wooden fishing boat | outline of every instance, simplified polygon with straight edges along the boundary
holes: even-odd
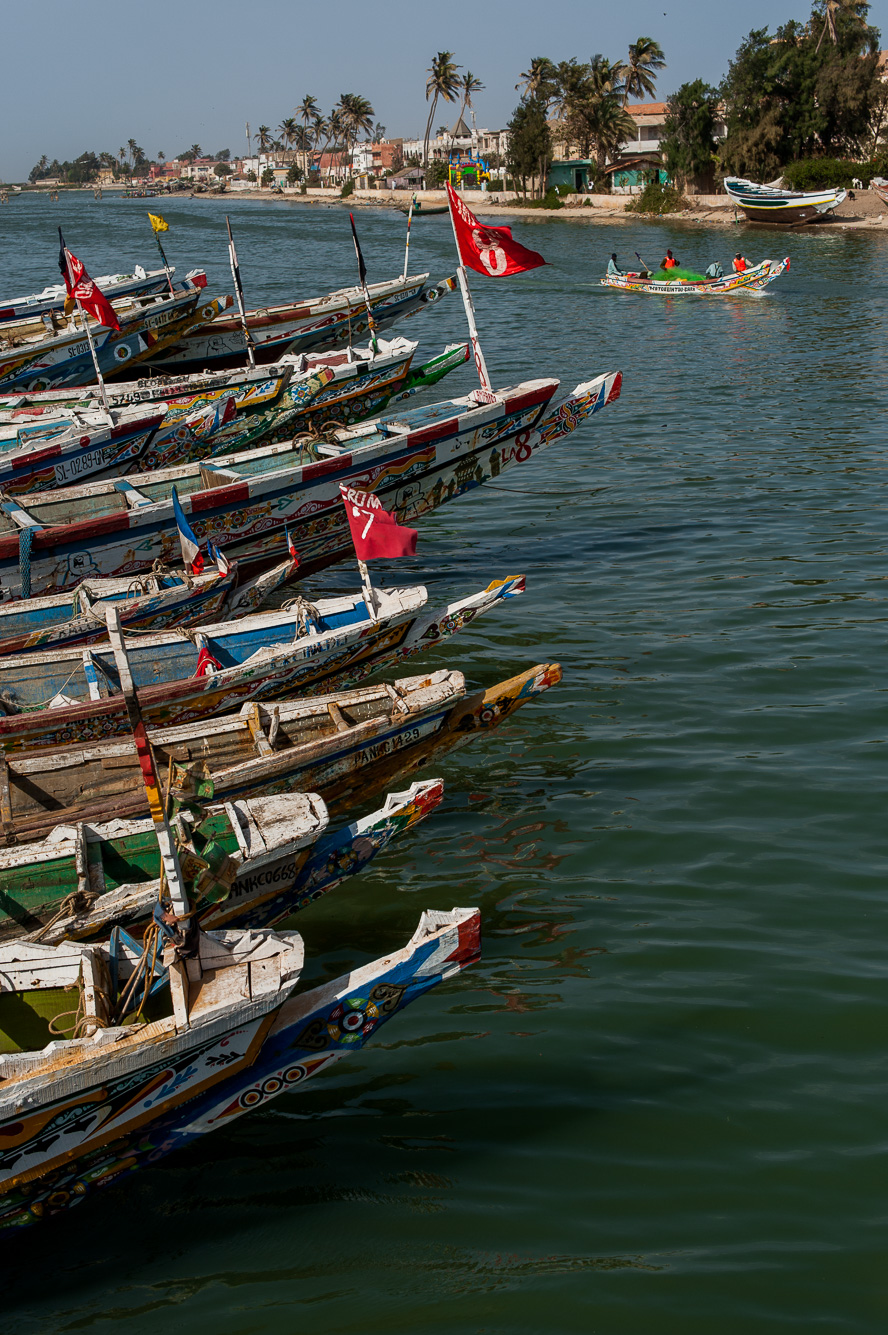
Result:
[[[127,299],[126,303],[118,302],[118,309],[119,331],[100,325],[90,325],[100,372],[109,379],[128,366],[142,362],[158,350],[176,343],[187,330],[209,324],[232,305],[232,297],[215,298],[206,302],[200,288],[169,297],[150,296]],[[82,384],[94,378],[94,365],[79,310],[74,313],[62,332],[23,333],[14,321],[0,326],[0,388],[8,390],[36,390],[64,384]]]
[[[390,343],[380,340],[376,355],[369,348],[290,358],[268,369],[277,373],[238,397],[216,389],[157,403],[141,403],[118,409],[61,409],[57,416],[43,415],[23,426],[17,412],[0,414],[0,491],[11,496],[47,490],[90,479],[133,474],[210,458],[216,454],[242,450],[260,442],[288,440],[317,421],[353,424],[436,383],[468,359],[468,343],[452,346],[414,371],[410,367],[417,344],[399,338]]]
[[[413,208],[412,213],[413,217],[445,214],[449,213],[449,207],[447,204],[439,205],[431,205],[423,204],[422,201],[417,201]],[[401,213],[407,215],[410,213],[410,206],[403,206],[398,206]]]
[[[276,361],[288,353],[305,353],[357,343],[371,334],[363,289],[357,287],[343,289],[321,298],[246,311],[246,322],[257,362],[264,364]],[[215,322],[213,329],[204,336],[198,331],[181,338],[175,346],[165,345],[143,363],[163,375],[243,366],[247,360],[244,333],[239,317]],[[456,288],[455,276],[427,286],[428,273],[367,286],[376,330],[381,332],[397,322],[430,307]]]
[[[26,424],[0,424],[0,494],[8,497],[55,489],[93,477],[122,476],[141,468],[151,467],[154,460],[200,457],[212,453],[212,440],[236,415],[235,399],[226,398],[183,414],[171,403],[140,404],[110,411],[66,412],[65,416]]]
[[[211,619],[227,621],[256,611],[270,595],[296,573],[291,557],[251,580],[241,583],[237,563],[218,565],[199,575],[162,569],[136,578],[86,580],[71,594],[65,594],[0,604],[0,656],[17,655],[51,649],[107,642],[107,604],[114,603],[119,607],[121,627],[130,631],[160,630],[198,625]]]
[[[392,401],[401,401],[432,386],[469,360],[469,343],[450,345],[445,351],[414,370],[411,366],[417,343],[399,338],[389,341],[378,339],[376,353],[370,347],[299,356],[292,359],[299,370],[293,377],[279,402],[244,422],[239,417],[214,433],[210,448],[201,456],[208,461],[217,455],[238,452],[255,444],[288,441],[301,432],[314,429],[316,424],[324,427],[353,425],[385,410]],[[302,392],[308,376],[319,387],[310,394]],[[330,375],[325,382],[319,373],[324,370]],[[182,457],[167,462],[186,462]]]
[[[169,962],[173,1012],[143,1025],[118,1025],[103,990],[112,963],[108,947],[68,944],[51,948],[18,942],[0,947],[0,1000],[36,1016],[39,1009],[44,1032],[0,1059],[0,1228],[18,1228],[57,1213],[97,1189],[263,1104],[362,1046],[401,1008],[479,959],[481,917],[475,908],[426,912],[406,947],[313,989],[292,996],[302,963],[302,943],[298,933],[219,933],[202,935],[197,959]],[[63,1032],[86,1035],[59,1038],[37,1049],[53,1015]],[[64,1014],[82,999],[84,1016],[75,1032]],[[245,987],[252,989],[251,1001],[242,1000]],[[70,979],[74,993],[59,990]]]
[[[106,275],[94,280],[96,285],[112,304],[116,299],[163,292],[168,289],[168,275],[165,269],[146,271],[142,266],[136,265],[131,273]],[[67,298],[67,291],[63,282],[48,286],[40,293],[0,301],[0,323],[39,317],[54,311],[62,312]],[[186,277],[186,281],[193,281],[199,274],[206,278],[204,270],[192,270]],[[170,267],[169,276],[175,274],[175,267]]]
[[[608,274],[600,280],[601,285],[623,291],[640,292],[656,295],[677,296],[695,295],[702,296],[715,296],[756,292],[761,290],[790,268],[790,258],[786,257],[780,261],[766,260],[740,273],[732,271],[719,278],[708,279],[704,277],[684,278],[661,278],[642,273]]]
[[[112,652],[99,647],[5,657],[0,662],[0,680],[6,688],[0,695],[0,751],[11,752],[122,735],[129,732],[128,700],[135,690],[145,723],[171,725],[210,718],[248,701],[351,684],[450,637],[485,612],[524,591],[524,576],[493,582],[488,589],[440,608],[426,609],[427,593],[423,587],[374,590],[374,608],[368,610],[364,595],[324,600],[313,606],[298,598],[295,608],[200,628],[188,637],[177,631],[143,637],[128,646],[130,682],[121,675],[118,646],[111,635]]]
[[[121,377],[105,387],[111,410],[152,402],[176,403],[183,411],[233,396],[239,413],[267,407],[284,389],[297,364],[295,359],[285,360],[274,366],[176,376],[145,376],[132,380]],[[104,407],[97,385],[93,383],[56,389],[8,393],[0,391],[0,420],[3,424],[20,423],[63,415],[65,411],[97,410]]]
[[[749,222],[789,225],[809,224],[825,220],[830,212],[839,206],[845,200],[847,192],[841,188],[808,192],[792,191],[769,185],[758,184],[741,178],[726,177],[723,182],[726,193],[743,212]]]
[[[261,446],[238,456],[158,471],[134,488],[124,479],[53,491],[0,511],[0,584],[9,598],[43,595],[73,587],[86,575],[127,575],[150,569],[156,559],[173,565],[179,546],[171,492],[177,486],[182,507],[199,542],[212,541],[249,576],[276,559],[288,530],[300,557],[303,577],[354,553],[339,484],[374,492],[387,510],[410,524],[445,502],[526,461],[620,397],[621,374],[601,375],[551,403],[560,385],[556,379],[533,379],[479,401],[478,392],[345,428],[333,428],[321,438],[298,437],[294,442]]]
[[[463,674],[449,670],[292,701],[249,705],[212,721],[148,730],[159,769],[172,772],[174,791],[186,796],[210,781],[216,801],[303,791],[319,792],[333,813],[341,813],[439,761],[450,750],[494,730],[519,709],[562,679],[558,664],[542,664],[467,697]],[[58,824],[101,823],[117,818],[135,819],[149,812],[136,749],[131,739],[96,740],[85,743],[0,757],[0,830],[7,843],[23,844],[46,838]]]
[[[180,860],[204,864],[191,896],[192,913],[205,929],[270,927],[301,910],[368,865],[387,844],[430,814],[443,800],[444,785],[440,778],[415,782],[407,791],[389,794],[382,808],[331,831],[326,805],[316,793],[297,793],[211,805],[186,827],[178,849]],[[4,887],[0,907],[0,942],[23,936],[50,946],[65,940],[95,940],[107,936],[114,927],[142,936],[162,895],[159,850],[151,819],[117,819],[104,823],[57,826],[44,841],[0,850],[0,875]]]

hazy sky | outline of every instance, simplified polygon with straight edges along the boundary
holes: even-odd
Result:
[[[0,87],[0,180],[23,180],[41,154],[71,160],[86,150],[114,152],[132,136],[152,159],[161,149],[171,158],[197,141],[208,154],[228,146],[234,154],[244,151],[244,123],[278,125],[309,92],[327,113],[343,91],[366,95],[390,135],[422,135],[426,123],[425,72],[436,50],[448,49],[486,85],[475,104],[479,127],[502,128],[516,103],[515,83],[533,55],[586,59],[597,50],[615,59],[640,35],[653,36],[664,48],[668,64],[657,87],[662,98],[684,81],[700,77],[717,84],[744,35],[751,29],[807,17],[807,0],[748,0],[742,4],[713,5],[702,0],[584,0],[343,0],[251,0],[157,0],[137,5],[128,0],[46,0],[33,4],[7,2],[3,7],[3,78]],[[869,21],[883,29],[888,48],[888,0],[874,0]],[[446,106],[436,114],[436,126],[454,113]]]

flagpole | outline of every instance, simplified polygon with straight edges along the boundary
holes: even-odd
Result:
[[[229,243],[229,260],[234,283],[242,327],[250,366],[255,368],[256,364],[252,337],[248,329],[244,304],[242,288],[237,257],[228,215],[226,215],[226,221]]]
[[[376,620],[376,603],[375,592],[372,585],[368,568],[366,563],[360,559],[356,558],[362,582],[364,593],[364,600],[371,620]]]
[[[403,275],[403,279],[406,280],[408,272],[408,263],[410,239],[412,217],[416,199],[416,195],[414,191],[408,211],[404,266]]]
[[[79,299],[76,295],[76,286],[73,279],[68,258],[68,252],[59,226],[59,234],[61,249],[64,255],[69,284],[77,309],[80,314],[90,350],[97,380],[106,412],[111,420],[111,410],[104,379],[100,370],[96,350],[88,322],[88,317]]]
[[[174,295],[174,289],[172,280],[170,267],[161,242],[159,232],[151,222],[153,235],[162,259],[163,265],[167,278],[170,295]],[[149,210],[148,216],[150,221],[152,216]]]
[[[162,798],[153,754],[142,715],[120,627],[119,610],[117,605],[109,603],[106,609],[106,621],[109,637],[119,676],[128,718],[137,750],[140,768],[161,857],[166,884],[174,912],[179,919],[189,914],[190,908],[175,844]]]
[[[490,378],[478,337],[473,303],[467,280],[465,267],[462,259],[453,211],[452,201],[448,192],[448,203],[453,233],[459,261],[457,275],[463,300],[475,363],[482,389],[487,393],[492,393]]]
[[[368,319],[371,343],[371,348],[374,353],[378,351],[378,344],[376,336],[376,325],[373,317],[369,293],[366,283],[366,270],[357,236],[353,215],[349,214],[359,270],[360,285],[364,296]]]

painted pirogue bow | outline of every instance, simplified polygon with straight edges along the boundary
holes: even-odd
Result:
[[[306,791],[318,792],[333,813],[344,814],[353,803],[367,800],[472,739],[489,733],[561,680],[559,664],[540,664],[468,696],[462,673],[448,670],[296,700],[246,706],[211,722],[148,730],[151,744],[161,771],[172,770],[174,792],[197,792],[204,778],[212,784],[215,801]],[[149,812],[138,759],[132,740],[112,740],[9,755],[2,764],[2,838],[21,847],[46,837],[60,825],[97,824],[118,818],[135,819]]]
[[[179,961],[169,945],[163,953],[170,984],[160,992],[149,1023],[122,1025],[117,1009],[135,966],[125,955],[118,963],[115,988],[109,947],[68,944],[52,947],[16,941],[0,947],[0,1004],[8,999],[5,1054],[0,1057],[0,1228],[22,1227],[77,1203],[91,1190],[109,1183],[297,1086],[335,1060],[359,1049],[398,1010],[480,957],[480,915],[476,909],[423,912],[417,931],[401,950],[314,989],[295,995],[305,951],[298,932],[201,932],[193,956]],[[77,1036],[58,1038],[39,1051],[54,1017],[61,1030]],[[72,1028],[71,1010],[79,1005],[81,1017]]]
[[[119,273],[100,277],[94,280],[96,284],[110,302],[119,298],[163,292],[168,286],[168,274],[175,274],[175,268],[147,271],[137,265],[131,274]],[[24,297],[0,300],[0,322],[28,319],[54,311],[62,312],[68,296],[65,284],[59,283],[48,286],[40,293]],[[192,280],[203,270],[195,270],[185,277]]]
[[[285,353],[302,353],[338,347],[366,337],[370,331],[363,289],[350,287],[325,296],[246,312],[246,322],[258,363],[273,362]],[[145,364],[164,374],[241,367],[247,360],[242,325],[236,317],[217,322],[206,337],[198,330],[146,359]],[[428,273],[370,285],[367,289],[376,330],[383,330],[434,305],[456,287],[456,278],[446,278],[431,286],[427,284]]]
[[[16,686],[0,702],[8,717],[0,717],[0,752],[39,747],[54,749],[67,743],[128,734],[131,730],[128,695],[137,687],[140,711],[146,722],[171,725],[212,717],[250,700],[274,698],[288,693],[327,690],[353,683],[443,641],[492,608],[524,592],[524,578],[493,581],[487,589],[448,605],[426,609],[427,591],[420,586],[375,591],[372,612],[361,597],[331,599],[277,613],[262,614],[183,635],[176,632],[142,638],[131,649],[133,686],[128,692],[120,677],[115,653],[105,650],[65,650],[0,659],[0,676]]]
[[[600,279],[601,285],[623,291],[640,292],[654,295],[683,296],[689,295],[714,296],[760,291],[790,268],[790,257],[778,261],[766,260],[740,273],[734,272],[726,273],[720,278],[707,279],[702,277],[694,279],[683,278],[663,279],[640,273],[609,274]]]
[[[382,808],[346,826],[330,830],[325,802],[314,792],[252,798],[205,811],[178,846],[179,857],[206,862],[203,881],[193,893],[192,912],[206,929],[272,926],[316,901],[365,867],[394,839],[428,816],[444,798],[441,779],[426,779],[388,796]],[[23,936],[51,946],[65,940],[97,940],[116,927],[143,934],[161,897],[159,849],[151,820],[115,820],[111,822],[55,829],[44,842],[0,850],[0,873],[4,887],[0,902],[0,940]]]
[[[290,443],[261,447],[235,458],[161,471],[133,488],[126,479],[57,491],[0,512],[0,586],[9,597],[36,596],[72,588],[87,575],[126,575],[150,569],[156,559],[173,565],[179,548],[171,495],[174,484],[198,542],[211,541],[239,563],[245,577],[280,557],[282,539],[288,531],[301,558],[300,572],[306,576],[353,553],[340,483],[375,493],[386,508],[408,524],[569,435],[580,423],[619,398],[622,375],[610,373],[580,385],[553,405],[558,380],[537,379],[497,392],[492,403],[478,403],[474,395],[448,400],[349,428],[333,428],[324,440],[300,438]]]

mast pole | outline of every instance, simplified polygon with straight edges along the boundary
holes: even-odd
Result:
[[[411,225],[413,212],[416,201],[416,195],[414,191],[408,211],[404,266],[403,273],[403,279],[406,280],[408,273],[408,265]]]
[[[226,222],[228,234],[230,266],[235,287],[238,306],[250,367],[255,368],[256,364],[253,341],[252,337],[248,329],[238,262],[229,218],[226,214]]]

